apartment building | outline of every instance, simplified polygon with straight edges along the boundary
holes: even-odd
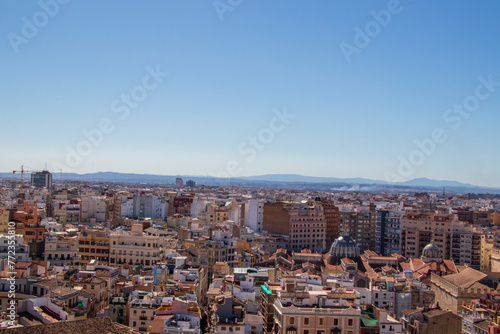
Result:
[[[274,303],[275,333],[284,334],[296,333],[299,334],[315,334],[320,333],[324,334],[328,333],[335,334],[359,334],[361,326],[361,309],[358,308],[360,295],[355,290],[348,291],[344,289],[334,289],[330,291],[301,291],[296,289],[293,284],[287,283],[283,291],[277,291]]]
[[[58,222],[62,224],[75,223],[79,223],[80,217],[80,201],[75,198],[75,199],[56,201],[53,202],[53,216]]]
[[[107,217],[107,203],[104,197],[90,196],[82,196],[80,206],[80,222],[91,222],[93,223],[98,222],[102,222],[106,221]]]
[[[141,332],[146,333],[152,324],[157,310],[161,305],[161,299],[156,298],[146,299],[141,299],[137,298],[130,301],[127,305],[128,326],[132,328],[137,331]]]
[[[109,290],[108,285],[106,280],[102,278],[94,276],[96,273],[81,271],[71,280],[71,284],[75,287],[80,287],[82,292],[83,291],[93,296],[93,300],[92,311],[96,314],[108,306],[109,294]]]
[[[4,233],[6,234],[0,234],[0,259],[7,259],[9,255],[9,251],[14,251],[16,261],[18,262],[25,261],[29,261],[29,245],[24,244],[23,240],[23,236],[20,234],[10,234]],[[12,257],[12,252],[10,254]]]
[[[193,218],[198,218],[201,211],[206,213],[207,209],[207,199],[198,196],[194,196],[192,204],[190,210],[190,217]]]
[[[49,236],[45,240],[44,256],[44,260],[49,262],[51,266],[58,266],[65,267],[73,265],[78,265],[80,262],[80,257],[78,253],[78,241],[76,237]]]
[[[168,202],[155,196],[149,195],[136,195],[132,197],[123,197],[121,207],[121,215],[125,217],[137,219],[138,218],[148,218],[159,219],[163,220],[167,217],[168,209]]]
[[[259,310],[263,317],[263,331],[265,334],[273,332],[274,328],[274,303],[278,290],[281,290],[281,285],[278,283],[267,282],[261,286],[261,292],[260,299]]]
[[[41,217],[38,212],[38,208],[37,204],[32,204],[24,201],[22,209],[17,211],[13,213],[13,217],[12,219],[15,224],[15,228],[16,234],[20,234],[23,236],[23,240],[26,245],[32,242],[41,242],[44,240],[45,228],[41,224]]]
[[[226,259],[222,262],[226,262],[230,268],[234,267],[236,248],[236,244],[237,238],[233,238],[230,231],[223,228],[219,228],[221,229],[210,230],[210,240],[222,243],[222,247],[226,250]],[[210,262],[210,252],[209,254],[209,264]]]
[[[259,199],[249,199],[245,206],[245,215],[244,213],[245,221],[245,226],[248,226],[253,231],[257,233],[262,233],[263,229],[264,207],[264,201]]]
[[[332,243],[340,236],[340,223],[339,208],[332,203],[325,200],[320,201],[323,211],[325,219],[326,227],[326,232],[325,239],[326,249],[330,248]]]
[[[381,210],[377,210],[376,227],[376,233],[375,252],[383,256],[389,256],[395,253],[401,254],[401,219],[404,214],[404,211]]]
[[[454,214],[437,213],[432,211],[418,210],[407,210],[401,220],[401,235],[402,255],[408,258],[414,258],[419,257],[426,245],[432,243],[439,247],[442,258],[451,258],[451,241],[452,227],[457,218]]]
[[[5,206],[1,205],[0,206],[0,233],[4,233],[8,232],[8,224],[10,220],[10,211],[5,208]]]
[[[462,333],[462,321],[461,317],[451,311],[442,309],[438,307],[426,308],[418,310],[412,310],[407,312],[401,320],[403,324],[404,333],[413,333],[417,334],[424,333],[434,333],[451,334]]]
[[[132,227],[132,231],[131,235],[125,234],[110,234],[110,251],[109,262],[111,266],[122,265],[124,264],[135,265],[141,264],[147,266],[152,266],[161,260],[160,237],[143,235],[142,230],[142,224],[134,224]]]
[[[172,302],[163,302],[160,308],[157,309],[155,317],[149,330],[149,334],[202,334],[201,325],[201,318],[200,309],[195,302],[182,300],[178,298],[174,298]]]
[[[106,199],[107,203],[108,219],[111,220],[121,218],[121,212],[122,198],[119,196],[111,196],[113,197],[109,197]]]
[[[452,227],[451,248],[451,259],[457,264],[462,265],[466,265],[474,269],[481,271],[488,271],[490,267],[490,260],[486,251],[486,243],[485,234],[479,229],[465,222],[455,222]]]
[[[219,241],[207,241],[206,245],[208,246],[208,271],[209,279],[212,279],[212,277],[215,272],[215,268],[217,263],[225,263],[229,267],[226,262],[227,258],[227,250],[223,242]]]
[[[226,205],[228,209],[228,219],[229,221],[233,221],[235,225],[240,226],[244,225],[245,211],[245,203],[240,202],[233,198],[232,201],[227,203]]]
[[[466,221],[473,225],[480,225],[487,226],[493,222],[494,212],[490,211],[477,211],[471,210],[467,208],[465,209],[460,208],[457,210],[458,220],[461,221]]]
[[[371,250],[375,249],[376,239],[376,223],[377,217],[375,204],[371,204],[370,206],[361,206],[357,207],[352,211],[346,211],[340,210],[339,214],[340,226],[341,231],[345,232],[354,239],[358,245],[361,251],[371,249]]]
[[[86,230],[79,233],[79,246],[78,253],[81,258],[81,264],[86,265],[90,263],[90,261],[95,260],[103,264],[108,264],[109,262],[110,243],[109,234],[104,231],[90,230]]]
[[[194,196],[190,195],[182,194],[181,195],[172,197],[169,197],[168,203],[168,215],[171,216],[177,214],[179,214],[185,216],[190,216],[191,212],[191,207],[193,200]]]
[[[220,223],[228,220],[229,218],[229,212],[228,208],[224,205],[219,205],[213,204],[209,206],[208,211],[206,214],[206,219],[205,219],[209,224]]]
[[[313,251],[317,251],[321,252],[325,250],[326,244],[325,240],[326,236],[326,222],[322,206],[317,204],[309,205],[302,203],[282,202],[272,203],[268,202],[264,204],[264,214],[263,229],[270,233],[289,236],[287,250],[296,252],[300,252],[302,249],[307,248]]]

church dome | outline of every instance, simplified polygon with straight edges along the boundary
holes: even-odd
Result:
[[[340,259],[346,257],[351,258],[360,257],[360,250],[357,244],[354,239],[349,236],[339,236],[332,244],[330,250],[330,255]]]
[[[429,243],[431,244],[426,245],[423,250],[422,253],[422,260],[425,262],[429,262],[433,261],[437,262],[441,262],[440,251],[440,250],[435,244]]]

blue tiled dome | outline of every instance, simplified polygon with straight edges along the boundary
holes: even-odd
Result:
[[[422,253],[422,259],[424,262],[428,262],[433,261],[440,262],[441,258],[440,257],[440,249],[435,244],[429,243],[431,244],[426,245],[423,250]]]
[[[351,258],[360,256],[360,251],[358,246],[354,239],[349,236],[339,236],[332,244],[330,250],[330,255],[336,257],[341,258],[346,257]]]

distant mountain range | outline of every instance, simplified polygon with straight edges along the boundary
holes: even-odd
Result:
[[[381,180],[375,180],[363,178],[345,178],[323,177],[306,176],[295,174],[269,174],[265,175],[245,177],[240,177],[240,179],[259,181],[285,182],[318,183],[340,183],[363,184],[380,184],[393,185],[408,186],[431,187],[468,187],[477,188],[477,186],[456,181],[436,180],[425,178],[417,178],[403,182],[397,182],[393,183]]]
[[[184,181],[193,180],[198,185],[202,184],[211,186],[224,185],[238,185],[274,187],[272,186],[306,189],[345,191],[395,191],[399,192],[408,191],[441,191],[444,186],[447,193],[485,193],[500,194],[500,188],[483,187],[456,181],[436,180],[425,178],[418,178],[403,182],[397,182],[393,183],[381,180],[375,180],[363,178],[343,178],[306,176],[294,174],[270,174],[226,179],[208,176],[170,175],[139,174],[110,172],[98,172],[85,174],[67,173],[56,173],[52,176],[54,180],[97,182],[133,183],[154,184],[174,184],[177,177],[181,177]],[[20,179],[20,174],[0,173],[0,178],[7,179]]]

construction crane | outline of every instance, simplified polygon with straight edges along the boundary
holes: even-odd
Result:
[[[25,170],[23,164],[21,167],[21,170],[15,170],[14,169],[13,174],[17,173],[21,173],[20,193],[22,194],[24,178],[24,173],[27,173],[38,172],[40,171],[32,170]]]

